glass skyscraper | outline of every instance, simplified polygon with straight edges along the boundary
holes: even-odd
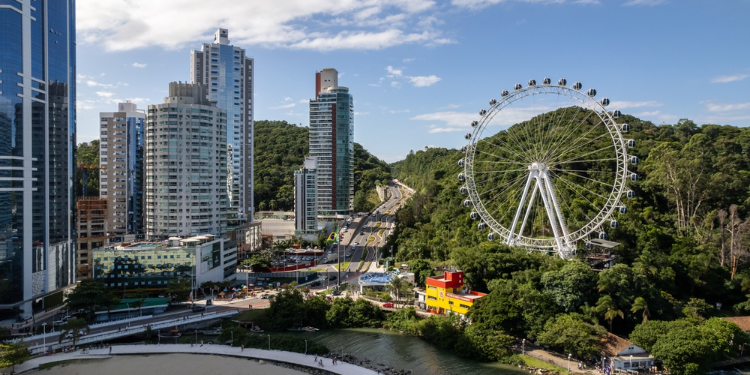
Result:
[[[207,87],[209,100],[216,101],[217,107],[227,110],[228,129],[227,141],[231,158],[228,168],[228,192],[230,205],[227,218],[229,228],[253,221],[254,205],[254,157],[253,87],[253,58],[247,57],[245,50],[229,44],[228,29],[218,29],[214,36],[214,43],[204,43],[200,51],[195,50],[191,52],[191,83],[199,83]]]
[[[44,297],[74,282],[74,208],[72,176],[75,163],[76,111],[75,0],[0,0],[0,105],[0,315],[8,315],[14,309],[22,309],[25,316],[44,308]]]
[[[324,69],[316,74],[316,92],[315,99],[309,102],[310,129],[309,148],[310,157],[317,157],[317,188],[318,196],[317,200],[318,212],[320,216],[331,218],[349,214],[352,209],[354,193],[354,110],[353,97],[349,92],[348,88],[338,86],[338,72],[334,69]]]

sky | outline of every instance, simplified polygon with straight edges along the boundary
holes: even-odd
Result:
[[[78,143],[98,138],[98,113],[116,111],[116,104],[129,98],[141,108],[163,102],[170,81],[190,81],[190,51],[212,41],[217,28],[228,28],[230,44],[242,47],[255,59],[255,120],[283,120],[303,126],[308,126],[308,100],[314,97],[315,71],[331,67],[340,71],[339,85],[349,88],[355,104],[355,140],[384,161],[393,162],[403,159],[410,150],[438,147],[459,148],[467,142],[462,137],[491,98],[499,98],[502,90],[512,90],[515,83],[526,85],[529,79],[566,78],[569,84],[578,81],[613,101],[610,107],[658,124],[672,124],[685,117],[699,124],[750,126],[750,22],[750,2],[727,0],[365,0],[77,0]]]

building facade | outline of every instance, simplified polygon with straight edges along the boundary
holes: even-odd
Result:
[[[317,201],[317,157],[307,157],[304,162],[304,166],[299,170],[294,172],[295,196],[295,234],[299,236],[304,235],[317,235],[319,231],[317,219],[318,210]]]
[[[104,198],[90,197],[78,198],[76,217],[77,243],[76,259],[77,279],[89,278],[92,277],[92,250],[96,248],[100,248],[108,245],[112,237],[108,235],[109,229],[108,200]]]
[[[253,120],[254,70],[254,60],[246,55],[246,50],[229,44],[228,29],[218,29],[214,35],[214,42],[203,44],[200,51],[195,50],[191,52],[191,83],[204,85],[207,89],[207,99],[217,102],[217,107],[226,110],[228,123],[227,141],[231,148],[231,157],[229,165],[229,199],[231,205],[228,214],[229,226],[238,226],[245,222],[252,222],[254,210],[254,124]]]
[[[109,200],[108,225],[110,232],[116,240],[123,241],[126,234],[143,234],[143,182],[144,178],[143,167],[145,110],[138,110],[136,104],[127,101],[126,103],[119,103],[117,112],[100,112],[100,197]]]
[[[0,315],[11,315],[14,309],[23,310],[23,317],[41,309],[43,297],[75,282],[75,251],[73,181],[75,158],[76,122],[76,71],[75,0],[44,2],[29,0],[3,1],[0,8],[0,135],[0,249]]]
[[[169,86],[169,95],[162,104],[148,106],[148,118],[146,127],[145,184],[146,238],[151,239],[164,239],[176,236],[191,236],[203,234],[225,235],[227,230],[227,112],[206,98],[206,87],[202,85],[172,82]]]
[[[322,216],[333,217],[348,215],[353,209],[354,186],[354,110],[353,97],[349,92],[348,88],[338,86],[338,72],[334,69],[324,69],[316,74],[316,86],[315,99],[309,102],[310,129],[309,154],[317,159],[317,184],[318,196],[317,200],[318,214]]]
[[[461,271],[445,271],[443,276],[434,276],[426,278],[426,309],[433,313],[446,315],[450,313],[458,314],[464,317],[468,311],[477,299],[487,295],[485,293],[477,292],[464,289],[464,273]]]
[[[111,288],[121,290],[130,290],[140,288],[147,290],[165,289],[172,280],[192,280],[197,288],[204,282],[223,281],[236,273],[237,263],[237,250],[236,243],[225,238],[218,238],[212,235],[203,235],[183,239],[173,238],[165,242],[141,242],[93,249],[94,277]]]

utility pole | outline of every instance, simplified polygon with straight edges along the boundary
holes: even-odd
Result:
[[[338,229],[336,235],[337,233],[337,245],[338,265],[338,272],[337,285],[337,289],[340,289],[341,275],[341,260],[340,239],[340,230],[343,224],[339,223]]]

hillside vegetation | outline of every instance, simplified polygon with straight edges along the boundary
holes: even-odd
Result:
[[[466,282],[475,290],[491,293],[470,311],[474,323],[489,329],[535,340],[576,355],[598,354],[598,338],[607,331],[630,336],[635,343],[648,348],[675,373],[698,374],[708,370],[712,361],[730,358],[739,354],[737,344],[748,339],[735,325],[711,317],[750,315],[750,218],[750,129],[707,124],[700,127],[686,118],[673,125],[658,125],[629,116],[620,120],[632,126],[627,138],[636,139],[637,145],[628,151],[642,160],[638,166],[628,166],[639,174],[639,181],[627,183],[637,197],[623,200],[629,211],[616,216],[620,226],[606,229],[610,239],[621,244],[612,251],[618,256],[614,267],[597,273],[586,263],[581,243],[577,260],[564,261],[543,253],[532,253],[487,240],[487,231],[480,232],[462,202],[467,197],[459,193],[458,173],[463,170],[456,162],[465,155],[458,150],[435,148],[409,153],[406,159],[391,165],[394,176],[418,191],[398,215],[398,227],[389,241],[395,248],[397,261],[428,262],[433,266],[454,265],[466,272]],[[725,340],[735,334],[732,346]],[[575,327],[576,335],[570,336],[570,327]],[[584,169],[593,169],[593,165],[579,165]]]

